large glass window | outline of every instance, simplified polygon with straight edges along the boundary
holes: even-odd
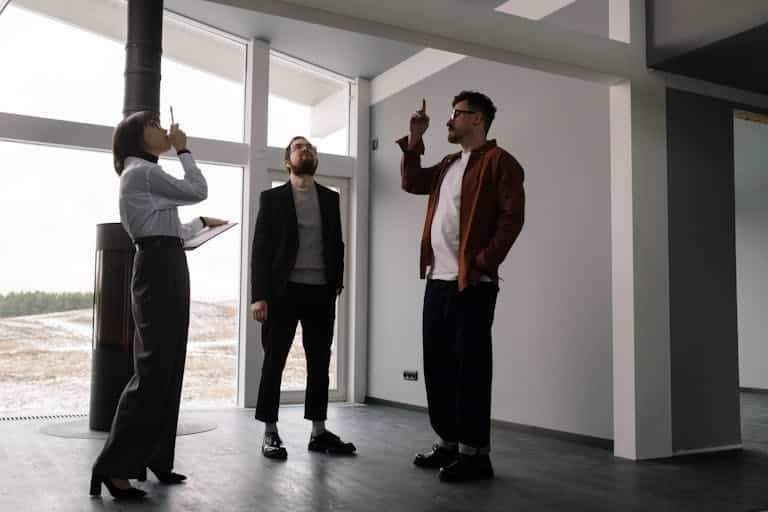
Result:
[[[244,141],[245,80],[246,45],[215,34],[207,30],[193,26],[174,16],[165,15],[163,31],[163,53],[161,92],[161,112],[168,125],[169,107],[173,106],[175,119],[190,136],[239,142]]]
[[[95,242],[95,224],[118,221],[118,182],[110,153],[0,141],[0,172],[4,181],[0,193],[0,216],[6,220],[0,244],[0,416],[87,412],[89,403]],[[65,2],[13,0],[0,15],[0,112],[112,126],[122,118],[125,54],[126,4],[124,0],[69,0]],[[245,45],[168,13],[164,19],[161,112],[165,124],[172,104],[176,119],[191,137],[236,141],[243,141]],[[239,226],[188,254],[192,286],[192,313],[182,406],[204,407],[235,404],[236,394],[240,241]],[[183,221],[202,214],[241,222],[242,168],[200,164],[209,184],[209,199],[199,205],[179,209]],[[167,171],[181,173],[176,158],[162,161]],[[216,103],[199,100],[215,96]]]
[[[208,199],[198,204],[184,207],[179,210],[182,222],[186,222],[198,216],[216,217],[239,223],[238,225],[187,254],[190,272],[191,306],[189,340],[182,400],[182,407],[212,407],[226,405],[233,406],[236,401],[236,386],[239,313],[240,253],[241,240],[240,229],[242,206],[242,168],[199,164],[207,180],[209,190]],[[177,159],[162,159],[163,169],[178,177],[182,175],[181,165]]]
[[[43,2],[27,0],[13,0],[0,17],[0,65],[4,71],[0,83],[0,111],[19,114],[112,126],[122,118],[125,58],[126,4],[118,0],[68,0],[64,2]],[[171,104],[177,120],[190,136],[243,142],[245,45],[185,23],[169,13],[164,19],[161,100],[161,112],[167,124]],[[203,101],[202,98],[216,98],[216,101]]]
[[[12,113],[105,125],[113,125],[120,121],[124,88],[123,75],[125,64],[125,50],[116,37],[106,37],[105,33],[119,34],[126,18],[117,2],[110,10],[118,14],[104,18],[102,35],[69,24],[63,20],[26,7],[23,1],[11,1],[0,17],[0,65],[4,71],[0,84],[0,111]],[[52,7],[66,2],[51,2]],[[112,7],[104,3],[103,7]]]
[[[349,155],[349,129],[350,81],[323,71],[306,64],[272,53],[270,59],[268,118],[268,146],[284,148],[293,136],[305,136],[323,153]]]
[[[3,171],[3,185],[0,189],[0,217],[6,219],[3,223],[4,234],[0,241],[0,415],[75,413],[87,412],[89,403],[95,239],[96,223],[120,221],[117,206],[118,182],[109,154],[5,142],[0,142],[0,167]]]
[[[0,215],[4,220],[4,233],[0,240],[0,416],[88,412],[92,337],[92,297],[94,277],[95,225],[104,222],[118,222],[118,179],[112,168],[111,154],[6,142],[0,142],[0,169],[4,169],[0,200]],[[204,407],[235,404],[236,395],[237,342],[240,244],[239,226],[188,254],[191,278],[192,301],[189,343],[182,406]],[[242,169],[201,164],[209,184],[209,199],[200,204],[179,209],[183,221],[199,215],[220,217],[240,222]],[[162,160],[164,168],[177,173],[178,161]]]

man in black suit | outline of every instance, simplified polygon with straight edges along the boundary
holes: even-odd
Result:
[[[318,164],[317,150],[303,137],[293,137],[285,151],[285,165],[289,174],[289,181],[281,186],[261,193],[252,251],[252,298],[251,311],[254,319],[262,323],[262,342],[264,350],[264,360],[255,417],[266,424],[262,452],[265,457],[284,460],[288,455],[278,434],[277,426],[282,374],[298,322],[301,322],[307,366],[307,383],[305,397],[305,418],[314,423],[308,447],[312,451],[339,454],[354,454],[355,446],[342,440],[325,428],[328,401],[329,371],[335,316],[335,302],[342,289],[344,252],[338,193],[315,182],[314,177]]]

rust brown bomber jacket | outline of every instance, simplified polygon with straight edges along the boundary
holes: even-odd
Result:
[[[474,269],[498,282],[498,269],[521,231],[524,221],[525,194],[523,185],[524,171],[516,159],[506,151],[498,147],[495,140],[490,140],[480,147],[472,151],[462,181],[458,253],[459,271],[458,285],[460,292],[469,285],[470,270]],[[447,155],[436,165],[429,167],[421,167],[421,157],[424,153],[424,145],[422,140],[412,149],[408,149],[408,135],[396,141],[403,151],[401,163],[401,185],[403,190],[415,194],[429,195],[426,217],[421,241],[420,260],[420,278],[425,278],[427,266],[432,265],[434,256],[431,241],[431,227],[438,200],[443,177],[452,163],[460,157],[460,152]]]

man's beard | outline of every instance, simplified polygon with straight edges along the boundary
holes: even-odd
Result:
[[[316,167],[314,159],[302,159],[297,167],[291,166],[291,170],[294,174],[299,176],[306,175],[313,176],[316,171]]]
[[[458,143],[462,140],[462,136],[454,131],[449,131],[448,134],[447,138],[450,143]]]

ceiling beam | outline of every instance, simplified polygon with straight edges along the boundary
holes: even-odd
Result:
[[[632,45],[593,35],[571,31],[549,24],[496,12],[492,9],[483,9],[458,0],[388,0],[384,2],[377,0],[289,0],[209,0],[216,3],[375,36],[475,57],[603,83],[614,83],[630,77],[640,69],[645,70],[644,55],[640,45]]]

